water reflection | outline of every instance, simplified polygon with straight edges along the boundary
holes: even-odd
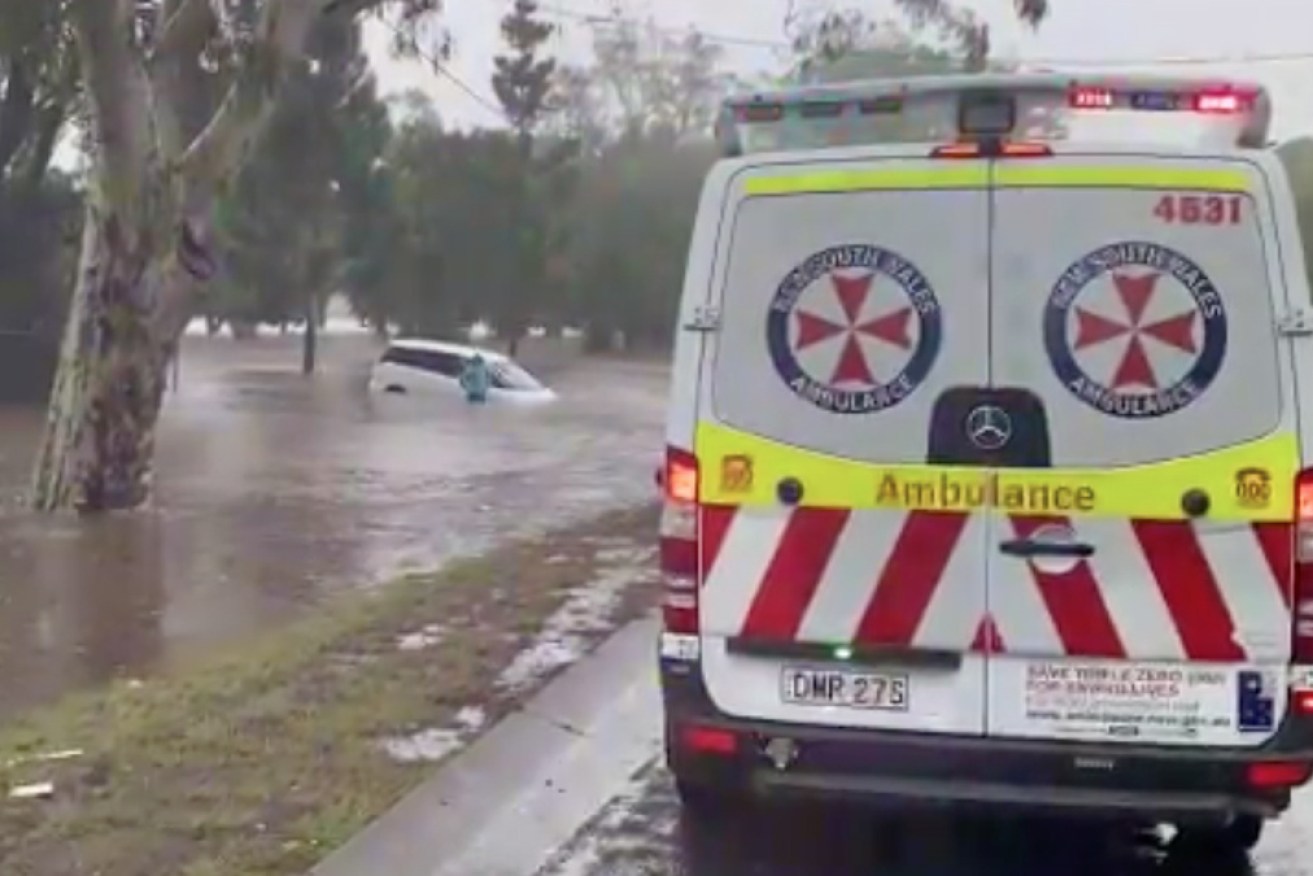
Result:
[[[252,343],[190,337],[184,347],[180,388],[167,396],[159,435],[155,501],[151,511],[89,523],[29,517],[18,504],[42,420],[37,409],[0,409],[0,718],[71,688],[126,673],[144,673],[162,659],[230,642],[300,614],[334,591],[368,584],[401,568],[434,565],[456,552],[474,551],[504,536],[534,532],[611,504],[650,497],[652,464],[659,447],[665,376],[655,367],[576,365],[554,376],[563,402],[538,412],[421,403],[403,398],[370,398],[364,378],[377,347],[365,336],[328,336],[321,345],[323,371],[309,380],[300,375],[296,338],[266,338]]]

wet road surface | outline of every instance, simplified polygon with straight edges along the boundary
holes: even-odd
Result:
[[[1055,822],[952,819],[947,816],[879,817],[856,810],[817,806],[793,806],[701,824],[684,817],[665,771],[654,764],[635,778],[631,790],[617,798],[547,864],[536,876],[877,876],[1250,876],[1308,876],[1313,873],[1313,794],[1307,791],[1282,821],[1269,825],[1263,844],[1251,858],[1175,849],[1163,837],[1115,835],[1093,828]]]
[[[532,533],[621,503],[649,498],[660,445],[666,377],[659,366],[584,362],[545,375],[563,400],[536,412],[369,396],[363,383],[376,348],[365,335],[322,338],[320,373],[308,379],[299,374],[299,339],[268,337],[250,342],[189,337],[185,343],[178,391],[167,396],[160,431],[154,508],[143,513],[91,522],[29,517],[20,505],[42,419],[35,409],[0,408],[0,717],[70,690],[121,675],[138,675],[175,657],[229,643],[302,614],[325,596],[346,588],[366,586],[402,569],[430,567],[510,535]]]
[[[1246,876],[1313,876],[1313,788],[1302,791],[1285,817],[1270,824],[1254,856],[1174,848],[1168,834],[1138,836],[1058,821],[953,817],[947,814],[897,815],[818,805],[763,807],[755,812],[700,820],[685,816],[660,761],[662,717],[652,646],[660,626],[656,615],[628,625],[478,739],[390,811],[325,860],[311,876],[681,876]]]

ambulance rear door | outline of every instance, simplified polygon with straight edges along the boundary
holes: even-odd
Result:
[[[984,730],[984,657],[971,649],[985,599],[984,512],[968,513],[960,486],[946,490],[937,478],[952,466],[932,464],[951,454],[936,445],[939,419],[949,415],[954,391],[987,383],[987,162],[933,162],[918,154],[867,148],[744,166],[729,186],[713,284],[717,329],[707,335],[695,442],[702,478],[701,666],[708,692],[718,708],[733,716],[811,724],[980,735]]]
[[[1005,413],[1011,435],[1048,447],[1031,465],[1000,468],[988,564],[988,609],[997,633],[988,672],[988,732],[995,736],[1211,746],[1259,746],[1271,736],[1285,712],[1291,637],[1291,493],[1298,456],[1290,351],[1276,327],[1286,308],[1266,177],[1246,158],[1079,151],[1073,148],[1052,157],[996,163],[992,249],[991,362],[997,387],[1014,389],[1029,402]]]

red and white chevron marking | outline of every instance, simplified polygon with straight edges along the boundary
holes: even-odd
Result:
[[[1062,574],[1045,574],[1023,560],[999,556],[996,545],[1004,539],[1025,536],[1057,518],[1009,517],[983,514],[806,508],[789,511],[709,506],[702,509],[701,618],[704,633],[772,641],[814,641],[1037,654],[1156,660],[1242,661],[1266,656],[1289,645],[1292,558],[1291,525],[1283,523],[1229,524],[1082,518],[1070,522],[1080,539],[1096,546],[1095,554]]]

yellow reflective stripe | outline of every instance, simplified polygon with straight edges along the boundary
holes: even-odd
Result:
[[[851,192],[869,190],[967,189],[988,187],[989,171],[985,165],[946,162],[941,165],[910,168],[906,167],[841,171],[827,171],[785,176],[752,176],[743,181],[743,189],[749,196],[762,196],[813,193]]]
[[[1052,165],[1044,163],[1043,159],[1033,159],[1022,163],[1001,162],[996,165],[994,183],[998,187],[1099,187],[1152,188],[1244,193],[1251,188],[1251,181],[1245,171],[1155,166]],[[875,190],[960,189],[986,188],[990,185],[989,169],[983,164],[947,162],[941,166],[843,171],[825,171],[798,175],[750,177],[743,182],[743,191],[750,196],[847,192]]]
[[[1001,163],[996,166],[995,185],[999,187],[1112,187],[1177,189],[1197,191],[1246,192],[1253,185],[1244,171],[1157,166],[1046,165],[1043,159],[1033,159],[1026,163]]]
[[[764,506],[777,504],[776,483],[785,478],[797,478],[804,487],[804,506],[822,507],[963,510],[992,506],[1016,513],[1152,519],[1185,519],[1180,500],[1188,490],[1204,490],[1212,501],[1207,519],[1222,521],[1289,520],[1293,503],[1293,480],[1297,469],[1298,443],[1293,433],[1280,433],[1242,445],[1148,465],[1099,470],[1006,469],[918,465],[879,465],[802,450],[705,421],[697,427],[695,448],[700,462],[702,501],[714,504]]]

